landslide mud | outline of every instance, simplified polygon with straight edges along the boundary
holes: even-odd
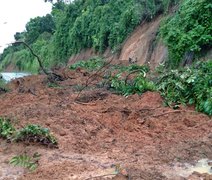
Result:
[[[133,95],[125,97],[114,94],[106,90],[94,88],[88,88],[81,92],[77,91],[79,84],[85,82],[87,77],[79,72],[71,73],[71,78],[59,83],[59,86],[51,87],[47,82],[45,76],[31,76],[23,78],[19,81],[15,80],[10,84],[11,91],[0,95],[0,116],[9,117],[18,129],[28,124],[37,124],[50,129],[58,140],[59,145],[58,149],[52,149],[33,144],[13,143],[8,143],[0,138],[0,179],[42,180],[97,179],[143,179],[147,180],[158,179],[168,179],[175,180],[179,179],[212,178],[210,174],[200,174],[196,173],[183,175],[185,174],[180,173],[187,163],[194,164],[201,159],[207,159],[212,160],[212,122],[210,117],[201,113],[195,112],[194,107],[182,107],[178,110],[174,110],[163,106],[163,100],[157,92],[147,92],[142,95]],[[18,168],[8,164],[9,160],[14,156],[23,153],[32,154],[36,152],[42,155],[38,167],[35,172],[30,172],[22,168]]]

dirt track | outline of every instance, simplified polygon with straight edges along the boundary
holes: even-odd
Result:
[[[212,123],[211,118],[201,113],[195,112],[193,107],[182,107],[176,111],[163,106],[163,100],[159,94],[154,92],[146,92],[142,96],[134,95],[127,97],[119,96],[105,90],[99,89],[92,89],[84,91],[80,95],[77,102],[75,101],[78,94],[76,90],[76,85],[87,79],[79,72],[74,74],[71,79],[61,82],[62,87],[56,88],[50,88],[46,85],[44,76],[32,76],[26,78],[19,83],[15,81],[11,84],[12,92],[0,95],[0,116],[6,116],[10,118],[17,127],[22,127],[27,124],[31,123],[40,125],[49,128],[51,132],[55,135],[59,143],[59,149],[50,149],[37,145],[17,143],[10,144],[0,139],[0,179],[17,179],[31,180],[42,179],[40,180],[97,179],[138,179],[152,180],[159,179],[199,179],[198,175],[206,179],[212,179],[212,175],[206,174],[202,175],[198,174],[193,174],[186,168],[188,164],[193,165],[199,160],[205,158],[212,160]],[[29,154],[37,152],[42,155],[40,160],[38,169],[34,172],[30,173],[20,168],[15,168],[8,164],[8,160],[13,156],[25,152]],[[118,175],[107,175],[116,173]]]

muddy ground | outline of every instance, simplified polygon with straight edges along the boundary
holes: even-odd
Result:
[[[124,179],[137,180],[142,179],[146,180],[167,179],[175,180],[188,179],[212,179],[212,175],[208,173],[201,174],[190,170],[193,165],[202,159],[212,160],[212,123],[211,118],[204,114],[196,112],[194,107],[181,107],[177,111],[164,106],[162,97],[157,92],[147,92],[142,95],[133,95],[126,97],[115,94],[104,89],[93,88],[92,83],[96,84],[99,78],[95,79],[89,84],[91,88],[85,88],[80,94],[79,92],[89,75],[83,72],[72,72],[67,80],[60,82],[58,87],[50,87],[55,85],[48,83],[45,76],[31,76],[14,80],[10,85],[11,92],[0,94],[0,116],[9,117],[18,129],[28,124],[37,124],[49,128],[52,133],[58,140],[58,148],[50,148],[40,145],[25,143],[9,143],[0,138],[0,179],[45,180],[94,179]],[[19,167],[14,167],[8,163],[13,156],[25,153],[32,154],[37,152],[41,155],[38,168],[32,173],[27,170]]]

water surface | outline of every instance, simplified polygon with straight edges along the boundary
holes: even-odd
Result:
[[[22,77],[30,75],[30,73],[20,72],[4,72],[0,73],[2,77],[2,79],[3,79],[8,82],[12,80],[13,79]]]

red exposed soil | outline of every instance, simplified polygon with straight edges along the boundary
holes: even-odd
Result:
[[[103,89],[94,89],[88,88],[80,94],[77,90],[80,84],[85,82],[88,77],[85,73],[72,71],[71,78],[60,83],[60,87],[51,88],[47,85],[45,76],[30,76],[23,79],[15,80],[10,84],[11,92],[0,95],[0,116],[5,116],[10,118],[17,128],[22,127],[27,124],[37,124],[49,128],[58,140],[59,145],[58,149],[51,149],[38,145],[18,143],[8,143],[0,139],[0,179],[12,179],[35,180],[42,179],[40,180],[98,179],[143,179],[147,180],[164,179],[194,179],[196,174],[184,176],[178,170],[186,163],[194,164],[197,160],[204,158],[212,159],[212,123],[211,118],[201,113],[195,112],[193,108],[183,107],[177,110],[174,110],[163,106],[163,100],[159,94],[155,92],[147,92],[140,96],[134,95],[127,97],[120,96]],[[41,154],[38,169],[34,172],[29,172],[15,168],[8,164],[8,160],[13,156],[24,152],[31,154],[37,152]],[[211,175],[206,175],[208,179],[212,178]]]

